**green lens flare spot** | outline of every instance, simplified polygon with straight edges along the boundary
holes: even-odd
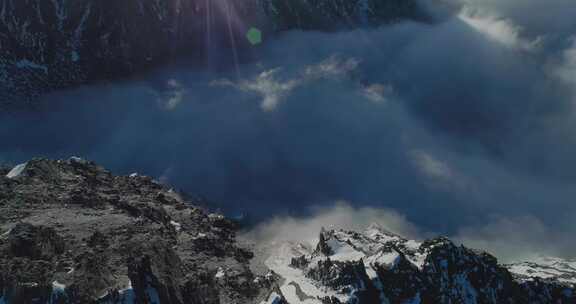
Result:
[[[253,45],[257,45],[262,43],[262,33],[259,29],[252,27],[247,32],[246,36],[249,42]]]

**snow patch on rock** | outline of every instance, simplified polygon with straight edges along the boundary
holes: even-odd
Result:
[[[519,262],[506,265],[509,271],[522,281],[525,280],[530,280],[531,278],[552,279],[559,280],[557,281],[572,284],[576,284],[576,260],[566,260],[555,257],[540,257],[530,261]]]
[[[181,231],[181,224],[175,221],[171,220],[170,223],[175,229],[177,232]]]
[[[319,297],[333,296],[346,303],[346,297],[318,284],[314,280],[307,278],[301,270],[290,266],[291,260],[294,257],[300,256],[303,254],[311,254],[311,252],[302,251],[306,248],[293,243],[285,243],[277,247],[276,251],[265,261],[265,265],[284,279],[280,289],[288,303],[317,304],[322,302],[316,299]],[[303,295],[299,293],[304,293],[305,298],[301,298]]]
[[[28,163],[24,163],[16,166],[5,176],[10,179],[16,178],[22,175],[26,168],[27,164]]]
[[[217,280],[225,277],[226,275],[226,274],[223,268],[219,267],[217,270],[216,274],[215,275],[215,279],[217,279]]]

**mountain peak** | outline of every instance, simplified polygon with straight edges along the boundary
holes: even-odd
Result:
[[[375,224],[359,231],[340,229],[320,229],[316,246],[311,248],[294,243],[278,244],[270,256],[260,256],[238,245],[236,240],[237,224],[222,215],[207,212],[184,199],[171,188],[142,175],[118,176],[92,162],[77,157],[64,160],[34,159],[3,172],[19,172],[0,176],[0,303],[18,304],[23,303],[159,303],[163,304],[210,303],[291,303],[360,303],[575,303],[574,280],[575,262],[554,258],[543,258],[537,261],[502,265],[490,254],[456,245],[446,237],[438,237],[422,242],[406,239]],[[266,272],[258,274],[252,272],[250,262],[254,258],[265,260]]]
[[[514,279],[514,270],[526,265],[506,266],[500,265],[495,257],[487,253],[456,245],[447,237],[439,237],[421,242],[405,239],[384,229],[377,225],[371,225],[362,232],[338,229],[328,230],[322,229],[316,249],[306,252],[302,249],[306,247],[293,248],[294,244],[285,244],[267,260],[267,266],[284,278],[286,282],[279,288],[290,303],[301,303],[305,299],[311,303],[495,303],[572,303],[574,287],[559,277],[554,280],[542,281],[542,277],[525,278],[525,280]],[[543,288],[547,291],[547,296],[542,297]]]

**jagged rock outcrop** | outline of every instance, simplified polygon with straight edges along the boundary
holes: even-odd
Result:
[[[216,62],[226,64],[242,58],[251,47],[245,36],[249,27],[258,27],[268,36],[277,31],[299,28],[304,29],[331,29],[388,23],[408,18],[422,20],[426,18],[414,0],[312,0],[301,1],[281,0],[122,0],[0,0],[0,105],[14,107],[52,90],[72,87],[89,82],[134,76],[158,66],[185,58],[191,63]]]
[[[532,303],[576,303],[574,284],[559,277],[543,279],[537,277],[518,279],[507,267],[500,265],[495,257],[487,253],[456,245],[448,239],[442,237],[425,241],[421,243],[405,239],[376,226],[372,226],[363,233],[351,231],[337,230],[321,231],[318,244],[314,249],[301,244],[286,244],[273,254],[266,264],[286,280],[280,288],[288,301],[298,303],[304,299],[308,299],[310,303],[330,304],[341,303],[370,304],[377,303]]]
[[[274,296],[283,301],[274,275],[258,276],[249,269],[249,261],[254,255],[246,249],[237,246],[235,236],[238,225],[220,215],[208,213],[182,198],[179,194],[147,177],[134,174],[130,176],[116,176],[91,162],[76,158],[62,161],[36,159],[16,167],[0,176],[0,303],[14,304],[27,303],[155,303],[159,304],[258,303]]]

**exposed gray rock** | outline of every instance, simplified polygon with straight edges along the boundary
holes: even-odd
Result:
[[[0,177],[0,299],[9,304],[32,303],[133,303],[258,303],[268,298],[276,285],[274,276],[257,276],[250,271],[248,263],[252,256],[252,252],[237,246],[235,236],[238,225],[222,216],[209,213],[182,199],[181,195],[145,176],[117,176],[89,161],[74,158],[60,161],[37,159],[29,161],[19,178]]]
[[[65,248],[65,243],[61,236],[58,235],[53,228],[44,227],[40,226],[36,227],[28,223],[18,223],[12,228],[8,234],[8,241],[9,245],[7,254],[16,257],[25,257],[37,260],[50,260],[55,256],[63,253]]]

